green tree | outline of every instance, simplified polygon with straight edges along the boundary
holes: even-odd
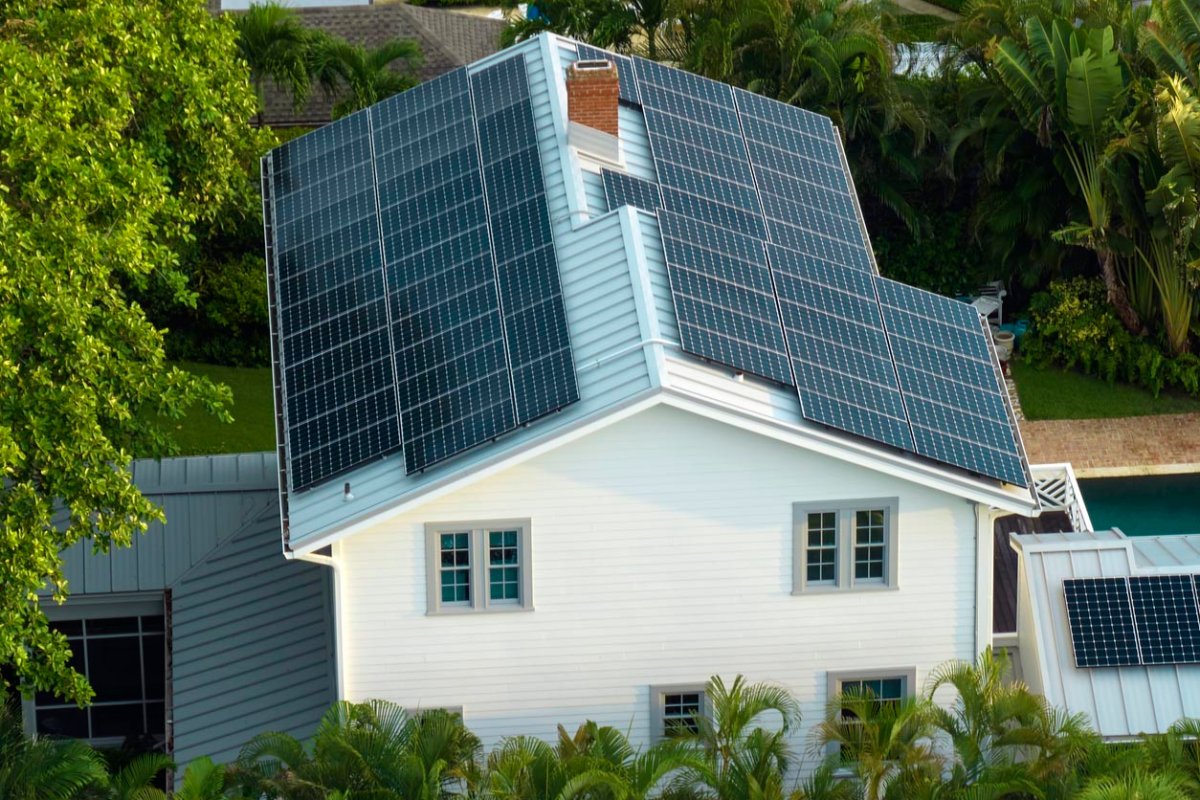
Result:
[[[417,81],[414,70],[423,57],[416,41],[405,39],[395,39],[370,50],[334,37],[320,36],[313,42],[309,57],[312,73],[331,95],[339,98],[332,111],[335,119],[365,108],[415,85]]]
[[[636,0],[632,5],[616,0],[542,0],[529,4],[526,16],[517,16],[518,0],[502,0],[501,5],[510,21],[501,35],[501,43],[507,45],[549,31],[590,43],[598,47],[624,51],[630,49],[643,4],[648,13],[643,19],[653,19],[663,0]]]
[[[246,181],[243,153],[258,142],[246,127],[255,110],[255,99],[237,52],[232,21],[215,18],[193,0],[160,0],[139,4],[47,2],[4,2],[0,49],[5,76],[0,89],[0,359],[0,660],[11,664],[28,689],[45,689],[78,701],[90,695],[85,680],[69,668],[66,638],[51,631],[37,603],[37,593],[47,586],[59,602],[68,594],[58,552],[87,536],[101,550],[124,545],[163,513],[138,492],[125,468],[133,454],[156,455],[171,451],[169,433],[155,421],[160,415],[177,419],[196,401],[221,414],[229,392],[164,363],[162,335],[124,291],[156,281],[171,286],[182,301],[190,297],[178,258],[196,225],[210,223]]]

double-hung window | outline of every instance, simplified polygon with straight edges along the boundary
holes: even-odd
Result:
[[[826,503],[798,503],[794,505],[793,556],[793,593],[855,589],[896,587],[898,573],[897,540],[898,498],[885,498],[856,501],[838,501]]]
[[[428,614],[532,609],[531,541],[529,519],[480,523],[439,523],[426,525],[427,581],[427,610]]]

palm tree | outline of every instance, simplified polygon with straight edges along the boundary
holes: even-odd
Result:
[[[454,787],[474,776],[481,742],[462,724],[461,716],[437,708],[410,716],[399,706],[383,701],[360,703],[339,702],[326,712],[313,737],[311,749],[287,733],[265,733],[255,737],[242,749],[234,779],[252,796],[264,795],[292,800],[324,800],[328,794],[341,791],[346,798],[365,796],[377,800],[438,800]]]
[[[6,800],[72,800],[81,789],[105,781],[106,773],[102,760],[87,744],[77,740],[48,738],[35,735],[26,737],[20,717],[6,702],[0,702],[0,796]]]
[[[487,766],[486,795],[497,800],[564,800],[578,796],[610,798],[614,800],[644,800],[655,795],[673,773],[690,768],[698,768],[699,764],[679,741],[669,740],[655,745],[642,752],[635,750],[624,735],[615,729],[588,721],[579,727],[573,736],[559,725],[557,742],[553,746],[539,739],[520,736],[507,738],[489,757]]]
[[[327,35],[314,38],[309,54],[308,70],[329,94],[342,98],[333,106],[333,115],[335,119],[362,109],[414,86],[418,82],[413,71],[423,57],[416,41],[405,39],[392,40],[370,50]]]
[[[1106,776],[1088,783],[1080,793],[1076,796],[1076,800],[1188,800],[1196,795],[1186,790],[1178,776],[1165,773],[1149,773],[1136,770],[1119,776]]]
[[[694,750],[696,763],[681,776],[676,784],[722,800],[752,797],[782,797],[784,777],[790,765],[791,753],[788,739],[800,721],[799,705],[785,689],[765,683],[749,683],[739,674],[728,686],[718,675],[711,678],[705,688],[708,711],[698,719],[696,732],[684,732],[678,738],[678,742]],[[775,724],[765,727],[769,717]]]
[[[311,85],[308,57],[313,35],[301,25],[295,12],[274,0],[268,2],[251,4],[247,11],[234,17],[237,30],[239,54],[250,68],[251,79],[259,98],[260,105],[259,122],[261,126],[264,82],[268,78],[289,91],[296,109],[301,108],[309,96]]]
[[[856,690],[836,695],[829,704],[825,718],[813,731],[813,750],[816,754],[833,752],[829,757],[831,762],[853,774],[865,800],[880,800],[889,794],[890,786],[905,787],[899,797],[917,793],[907,787],[937,784],[942,765],[931,743],[934,729],[929,701],[922,697],[912,697],[892,702],[878,700],[870,690]]]
[[[89,799],[93,797],[99,800],[166,800],[166,793],[153,785],[156,778],[166,770],[172,769],[175,765],[172,759],[162,753],[152,752],[135,756],[114,772],[104,781],[98,784],[95,791],[87,793]]]

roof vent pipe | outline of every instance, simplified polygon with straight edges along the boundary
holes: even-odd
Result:
[[[617,136],[618,126],[619,79],[616,64],[606,59],[575,61],[567,70],[568,117],[570,121]]]

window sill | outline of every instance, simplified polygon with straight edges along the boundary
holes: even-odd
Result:
[[[796,589],[791,592],[793,596],[867,593],[898,591],[900,586],[880,584],[855,584],[847,587],[831,585],[822,585],[809,587],[802,589]]]
[[[452,607],[426,611],[425,616],[430,617],[483,615],[494,614],[507,614],[531,612],[535,610],[533,606],[517,606],[501,606],[474,608],[470,607]]]

